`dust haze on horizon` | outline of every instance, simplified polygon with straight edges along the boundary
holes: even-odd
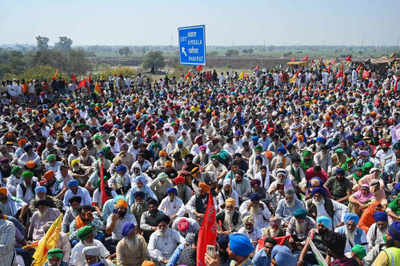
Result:
[[[383,1],[374,0],[364,1],[359,0],[345,1],[289,0],[285,1],[257,0],[246,2],[235,0],[228,1],[224,0],[218,1],[207,0],[190,2],[181,0],[161,1],[150,0],[145,2],[134,0],[118,0],[113,2],[104,0],[60,0],[56,1],[46,0],[27,0],[9,1],[5,0],[0,2],[0,8],[3,12],[0,18],[0,44],[26,44],[35,45],[35,36],[41,35],[50,38],[50,46],[58,41],[58,36],[69,36],[73,41],[73,46],[94,45],[162,46],[169,45],[177,46],[177,27],[204,24],[206,28],[206,43],[211,46],[260,46],[264,45],[291,46],[301,45],[348,46],[400,46],[400,34],[398,30],[398,11],[400,7],[400,1],[391,0]]]

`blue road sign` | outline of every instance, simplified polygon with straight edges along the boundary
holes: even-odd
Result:
[[[178,28],[179,45],[180,63],[182,65],[206,65],[206,54],[205,31],[205,25],[197,25],[199,26],[182,27]]]

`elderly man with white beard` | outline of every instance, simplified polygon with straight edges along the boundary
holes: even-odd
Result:
[[[335,229],[335,232],[339,233],[346,236],[346,246],[344,251],[346,255],[351,254],[352,250],[352,247],[358,244],[364,246],[364,247],[368,253],[368,245],[366,235],[364,231],[358,227],[357,226],[359,219],[358,215],[353,213],[347,213],[344,217],[344,221],[345,225],[342,226]]]
[[[376,212],[372,215],[376,222],[372,224],[368,231],[367,236],[368,248],[370,251],[373,247],[378,246],[385,243],[385,239],[384,241],[385,236],[388,231],[388,216],[386,212]]]
[[[222,190],[218,193],[217,198],[218,205],[222,210],[224,207],[225,199],[232,198],[235,200],[237,209],[239,206],[238,204],[239,200],[239,196],[232,188],[232,183],[230,179],[224,179],[220,181],[224,184],[223,185]]]
[[[185,244],[185,239],[175,230],[167,227],[171,219],[165,214],[160,216],[157,222],[157,230],[153,233],[151,235],[149,240],[148,249],[150,256],[153,261],[158,262],[158,265],[163,265],[167,264],[169,259],[179,244]]]
[[[331,199],[326,196],[326,190],[322,187],[314,187],[312,190],[312,198],[306,201],[306,207],[308,211],[308,215],[315,220],[319,217],[326,216],[332,219],[333,223],[332,222],[333,228],[337,227],[343,220],[344,213],[347,213],[348,207],[336,201]]]
[[[300,209],[296,209],[293,213],[293,216],[290,220],[286,231],[286,235],[291,235],[300,242],[301,242],[306,239],[307,236],[311,229],[316,228],[316,226],[314,222],[311,218],[307,216],[307,211],[303,208],[298,208]]]
[[[281,224],[281,218],[278,216],[274,216],[270,218],[268,227],[263,229],[262,234],[263,232],[263,238],[267,238],[284,236],[285,234],[285,232]]]
[[[244,201],[240,207],[239,211],[242,217],[244,217],[250,215],[254,217],[254,227],[260,230],[268,226],[271,215],[270,211],[264,203],[259,201],[259,197],[256,193],[252,193],[249,197],[251,199]]]
[[[144,238],[139,234],[137,234],[135,224],[131,222],[125,222],[121,229],[121,233],[123,237],[123,239],[119,241],[116,248],[117,264],[118,265],[136,266],[141,265],[143,261],[149,258],[147,247],[147,244]]]
[[[29,230],[28,231],[28,239],[30,240],[37,241],[41,239],[45,234],[45,232],[43,228],[46,223],[55,221],[59,215],[60,213],[58,209],[49,207],[50,203],[46,200],[40,200],[36,202],[36,207],[38,210],[34,212],[30,220]]]
[[[280,200],[278,203],[277,209],[275,215],[281,217],[283,221],[286,225],[293,216],[293,212],[298,209],[303,208],[305,208],[304,203],[296,198],[294,190],[289,190],[285,191],[285,198]]]
[[[255,248],[259,239],[262,238],[262,234],[260,230],[254,227],[254,220],[253,216],[247,215],[249,216],[244,217],[242,220],[244,226],[239,229],[238,233],[240,233],[247,236],[250,240]]]
[[[237,231],[240,228],[241,224],[240,213],[235,209],[236,203],[236,202],[233,198],[229,198],[225,200],[225,207],[221,212],[217,214],[216,219],[217,223],[219,226],[218,230],[218,234],[230,234]]]

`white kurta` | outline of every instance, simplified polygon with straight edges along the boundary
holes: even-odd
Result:
[[[174,229],[167,229],[165,236],[161,235],[160,231],[155,231],[150,237],[148,247],[149,254],[151,258],[155,261],[159,261],[169,259],[179,244],[184,244],[185,242],[184,238]]]
[[[158,208],[158,209],[166,214],[166,215],[171,216],[177,214],[178,210],[184,205],[182,201],[179,197],[175,197],[171,202],[170,197],[165,197],[161,202]]]
[[[12,265],[13,259],[14,259],[14,255],[15,235],[16,229],[13,223],[7,220],[1,219],[0,220],[0,256],[1,260],[0,264],[3,265]]]
[[[87,245],[86,245],[81,241],[77,244],[74,247],[71,252],[70,265],[78,266],[82,266],[87,265],[85,257],[83,253],[83,249],[87,246],[95,246],[99,247],[100,251],[100,255],[103,259],[107,257],[111,254],[109,252],[102,243],[98,240],[94,239],[93,244]]]

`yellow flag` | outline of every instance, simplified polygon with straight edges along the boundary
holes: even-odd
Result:
[[[33,256],[34,261],[33,261],[32,265],[35,266],[43,266],[47,261],[47,255],[48,251],[56,247],[59,239],[62,226],[63,214],[60,214],[59,216],[54,222],[41,240]]]
[[[244,76],[244,72],[241,72],[239,76],[238,80],[242,80]]]
[[[295,73],[292,78],[290,78],[289,82],[291,83],[295,83],[297,79],[297,73]]]

